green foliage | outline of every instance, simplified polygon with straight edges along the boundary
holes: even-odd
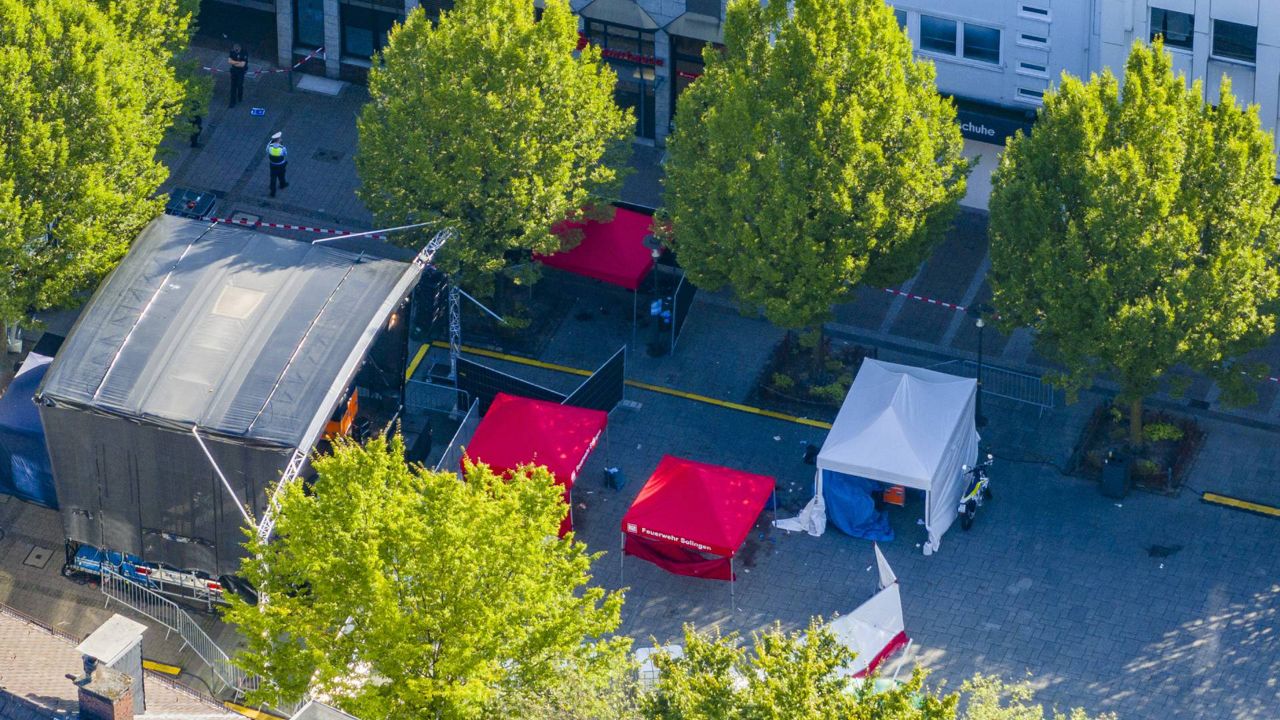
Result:
[[[615,189],[634,121],[613,102],[615,75],[600,59],[599,49],[588,47],[577,53],[577,21],[566,0],[548,0],[541,21],[535,22],[533,5],[525,0],[460,0],[434,26],[421,9],[412,11],[403,25],[394,30],[368,81],[372,98],[359,117],[360,140],[356,163],[363,185],[359,195],[383,225],[440,220],[460,233],[436,261],[447,273],[460,273],[464,286],[487,295],[492,291],[492,274],[507,265],[507,254],[551,253],[561,249],[561,240],[550,231],[560,220],[583,217],[584,209]],[[399,241],[422,246],[422,233],[398,235]]]
[[[771,378],[771,386],[778,391],[785,392],[792,390],[795,385],[794,379],[789,375],[779,372],[775,372]]]
[[[997,677],[978,674],[961,686],[961,692],[964,696],[966,707],[962,720],[1047,720],[1089,720],[1088,715],[1081,709],[1077,708],[1066,714],[1055,712],[1050,716],[1045,716],[1043,707],[1032,703],[1034,692],[1030,682],[1007,684]],[[1115,720],[1115,715],[1109,713],[1095,716],[1095,720]]]
[[[1057,379],[1072,394],[1106,372],[1122,384],[1121,401],[1130,404],[1132,443],[1140,442],[1141,398],[1153,391],[1171,367],[1182,364],[1212,375],[1238,398],[1242,379],[1232,359],[1261,344],[1277,329],[1273,310],[1280,295],[1280,249],[1277,230],[1274,142],[1261,127],[1256,106],[1241,110],[1225,78],[1217,107],[1204,103],[1201,84],[1173,74],[1171,59],[1159,43],[1149,47],[1136,43],[1127,62],[1123,86],[1108,72],[1084,82],[1065,75],[1058,89],[1048,94],[1033,134],[1011,138],[994,178],[990,209],[992,280],[995,302],[1008,326],[1028,325],[1035,331],[1041,351],[1066,369]]]
[[[641,715],[649,720],[951,720],[955,715],[956,698],[930,696],[923,687],[924,675],[918,672],[906,683],[886,689],[874,687],[872,680],[854,680],[841,670],[853,660],[852,652],[837,641],[817,617],[804,633],[785,633],[778,627],[753,635],[754,647],[749,649],[739,643],[736,634],[724,637],[701,634],[686,626],[683,658],[674,658],[659,653],[655,662],[661,674],[654,688],[641,696]]]
[[[825,385],[820,385],[810,389],[810,395],[833,405],[839,405],[844,401],[853,379],[851,375],[846,374],[840,376],[837,380]]]
[[[1181,440],[1184,434],[1181,428],[1171,423],[1158,422],[1149,424],[1144,429],[1144,436],[1147,442],[1174,441]]]
[[[185,101],[185,88],[176,80],[174,54],[186,46],[192,0],[135,0],[128,2],[57,0],[0,0],[0,264],[7,268],[0,286],[0,320],[15,322],[33,310],[64,306],[116,264],[140,229],[163,209],[163,201],[153,196],[168,172],[156,159],[157,148]]]
[[[797,0],[793,3],[730,0],[724,27],[726,51],[705,50],[706,72],[680,96],[677,127],[669,141],[666,188],[674,244],[692,281],[707,289],[730,286],[745,307],[760,308],[771,322],[785,328],[813,327],[860,282],[894,283],[911,275],[946,229],[964,189],[967,172],[953,106],[936,93],[932,64],[914,60],[911,44],[882,0]]]
[[[251,700],[297,699],[309,685],[335,698],[340,707],[362,718],[607,717],[601,705],[615,700],[629,669],[626,638],[601,639],[618,626],[622,595],[587,586],[592,555],[579,543],[555,538],[565,509],[562,491],[545,468],[523,467],[507,481],[484,466],[468,466],[462,483],[454,475],[405,466],[403,442],[375,439],[364,447],[339,440],[332,454],[313,460],[318,477],[312,490],[296,482],[285,489],[274,541],[264,547],[251,540],[241,574],[258,587],[264,599],[256,608],[234,601],[226,614],[247,640],[235,663],[266,679]]]

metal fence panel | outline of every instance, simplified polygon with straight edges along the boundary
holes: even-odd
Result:
[[[984,363],[981,368],[981,391],[986,394],[1004,398],[1038,407],[1042,411],[1056,407],[1057,390],[1037,375],[1015,371]],[[978,364],[970,360],[951,360],[930,367],[930,369],[957,374],[966,377],[978,378]]]

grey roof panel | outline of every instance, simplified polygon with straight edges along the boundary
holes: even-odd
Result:
[[[128,418],[184,428],[197,424],[205,432],[271,445],[297,447],[307,436],[337,385],[348,382],[351,368],[421,270],[417,265],[370,254],[279,238],[236,227],[163,216],[147,226],[121,264],[102,284],[58,354],[39,393],[45,403],[91,409]]]

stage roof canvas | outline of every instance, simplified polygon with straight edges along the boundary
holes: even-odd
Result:
[[[187,430],[194,424],[207,433],[268,445],[295,448],[305,440],[319,413],[327,415],[358,363],[387,317],[416,281],[422,268],[387,257],[275,237],[242,228],[163,216],[145,228],[128,255],[99,288],[57,356],[41,388],[39,399],[49,405],[80,408]]]

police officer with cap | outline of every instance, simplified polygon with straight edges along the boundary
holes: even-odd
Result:
[[[282,132],[276,132],[271,136],[271,140],[266,149],[269,164],[270,176],[270,197],[275,197],[277,186],[282,190],[288,187],[286,180],[287,156],[287,149],[281,142]]]

